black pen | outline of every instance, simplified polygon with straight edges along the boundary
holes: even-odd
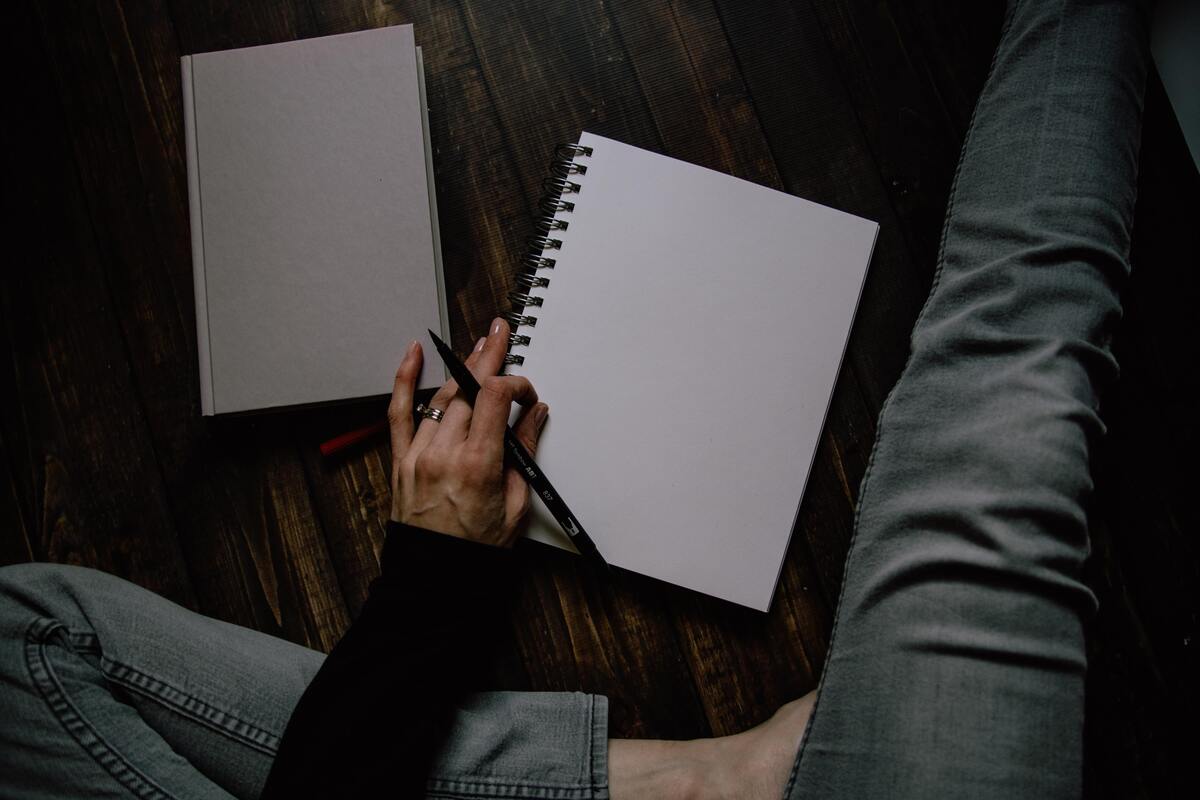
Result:
[[[608,566],[591,539],[567,506],[525,447],[520,443],[511,427],[506,425],[504,436],[505,451],[531,489],[540,497],[579,552],[587,559],[607,570]],[[470,370],[440,338],[430,330],[430,334],[438,352],[468,403],[473,407],[480,387]]]

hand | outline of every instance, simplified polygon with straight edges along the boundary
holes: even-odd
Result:
[[[530,506],[528,486],[515,470],[504,466],[503,436],[513,401],[524,407],[513,431],[530,453],[535,452],[540,431],[549,410],[525,377],[497,375],[507,349],[509,327],[503,319],[496,319],[488,336],[480,339],[466,363],[481,385],[474,409],[457,392],[457,383],[451,379],[434,396],[428,405],[446,412],[441,422],[423,418],[414,431],[414,389],[424,360],[419,342],[411,342],[397,373],[388,412],[392,447],[392,520],[501,547],[510,547],[516,538],[516,526]]]

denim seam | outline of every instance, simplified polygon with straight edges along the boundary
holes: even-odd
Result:
[[[591,716],[590,735],[591,739],[590,744],[591,759],[589,779],[595,800],[605,800],[609,797],[607,765],[608,729],[607,698],[593,693],[590,697],[590,712]]]
[[[174,796],[128,761],[120,752],[107,741],[74,704],[52,668],[45,647],[47,641],[58,632],[67,633],[65,626],[56,620],[37,618],[26,628],[25,647],[26,666],[31,680],[60,724],[101,769],[137,797],[153,800],[176,800]]]
[[[1048,128],[1051,124],[1051,118],[1054,113],[1055,107],[1054,102],[1047,102],[1042,111],[1036,141],[1038,145],[1038,157],[1035,163],[1034,180],[1039,179],[1043,167],[1046,149],[1044,145]],[[1062,50],[1063,22],[1065,0],[1058,0],[1057,14],[1055,20],[1054,43],[1049,73],[1053,75],[1058,73],[1058,66]]]
[[[886,397],[879,413],[879,425],[860,487],[860,493],[855,512],[851,539],[847,551],[846,563],[830,636],[830,642],[825,661],[826,668],[832,662],[837,642],[837,635],[851,559],[858,539],[861,516],[880,443],[884,435],[883,421],[893,399],[896,388],[901,383],[911,364],[913,352],[911,348],[900,376]],[[952,219],[960,176],[975,125],[977,114],[986,97],[981,93],[971,114],[951,185],[946,212],[939,244],[939,254],[929,293],[913,325],[914,334],[927,314],[939,286],[945,262],[945,247]],[[823,668],[812,708],[783,793],[784,798],[790,797],[795,787],[802,759],[810,742],[810,734],[821,705],[822,689],[826,675]],[[1015,0],[1010,7],[984,82],[985,90],[999,61],[1000,47],[1012,24],[1021,0]]]
[[[584,757],[581,761],[579,779],[581,783],[586,783],[594,789],[594,766],[593,761],[595,753],[594,748],[594,703],[589,695],[586,699],[586,734],[587,738]]]
[[[580,773],[574,784],[560,784],[541,782],[516,782],[500,779],[485,779],[465,780],[445,778],[432,778],[427,781],[427,790],[435,797],[450,797],[456,800],[469,800],[473,798],[543,798],[547,800],[608,800],[607,771],[602,769],[603,761],[599,747],[602,742],[607,747],[607,714],[597,714],[597,700],[603,698],[597,695],[588,695],[586,699],[587,731],[586,754],[582,761]],[[604,773],[603,784],[597,778]]]
[[[123,663],[102,654],[101,665],[105,676],[115,683],[171,711],[187,718],[222,735],[246,745],[269,756],[274,756],[278,753],[279,736],[212,705],[160,679],[151,676]]]
[[[200,725],[270,756],[276,756],[278,749],[279,735],[248,722],[224,710],[217,708],[174,686],[104,654],[96,634],[66,631],[73,648],[99,656],[101,663],[101,670],[108,680]]]
[[[516,783],[502,780],[483,780],[479,779],[468,781],[438,778],[427,781],[427,789],[435,796],[446,796],[462,800],[469,800],[473,798],[543,798],[547,800],[592,800],[595,796],[592,786],[568,785],[527,782]]]

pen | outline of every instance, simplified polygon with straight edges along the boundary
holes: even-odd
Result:
[[[322,456],[329,457],[347,448],[365,441],[388,430],[389,426],[387,419],[385,418],[370,425],[333,438],[321,443],[319,447]]]
[[[608,566],[591,539],[525,447],[521,444],[510,426],[506,426],[504,436],[505,451],[533,492],[539,496],[584,558],[608,570]],[[480,387],[471,372],[452,350],[435,334],[430,330],[430,334],[438,352],[468,403],[473,406]]]

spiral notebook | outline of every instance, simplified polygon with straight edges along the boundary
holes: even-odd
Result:
[[[769,608],[854,316],[879,226],[873,222],[739,179],[585,132],[576,144],[561,146],[551,166],[535,235],[515,279],[508,373],[528,376],[551,409],[537,452],[538,461],[611,564],[763,611]],[[544,506],[535,502],[527,536],[568,550],[572,547]]]

